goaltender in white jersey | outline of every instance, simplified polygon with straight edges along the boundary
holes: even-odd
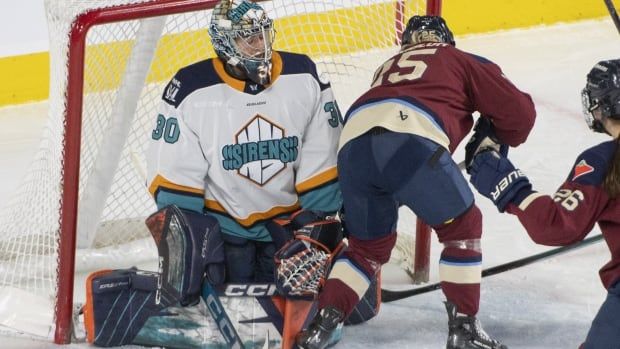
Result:
[[[269,234],[261,223],[283,214],[291,213],[301,208],[333,212],[340,208],[341,198],[337,182],[336,149],[341,129],[340,115],[329,82],[319,76],[314,63],[305,55],[273,51],[271,83],[265,86],[251,81],[239,80],[228,74],[221,59],[208,59],[181,69],[166,87],[156,125],[151,135],[150,146],[147,153],[149,188],[159,207],[174,203],[181,207],[200,212],[205,208],[207,212],[217,217],[224,233],[258,241],[270,241]]]

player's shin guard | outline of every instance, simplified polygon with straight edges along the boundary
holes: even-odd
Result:
[[[349,237],[349,245],[347,249],[336,261],[319,295],[319,310],[331,306],[341,310],[347,319],[347,324],[357,324],[368,320],[378,314],[380,303],[380,266],[388,260],[396,239],[396,234],[392,233],[378,239],[370,240],[361,240],[354,237]]]
[[[440,242],[444,244],[444,248],[441,254],[439,265],[439,273],[442,289],[448,301],[455,305],[458,312],[473,316],[478,312],[479,306],[482,259],[480,240],[482,232],[482,215],[477,206],[472,205],[468,210],[449,223],[439,226],[433,227],[436,231]]]
[[[160,287],[169,288],[170,292],[177,293],[181,306],[196,304],[199,300],[202,283],[205,277],[212,285],[221,284],[224,280],[224,251],[219,224],[215,218],[207,215],[180,209],[170,204],[147,218],[146,223],[157,245],[159,257],[159,265],[162,276],[162,283]]]
[[[379,271],[371,280],[369,287],[366,292],[345,320],[345,326],[360,324],[369,320],[376,316],[379,312],[381,301],[381,271]]]
[[[444,242],[445,247],[441,254],[439,265],[439,273],[442,290],[448,300],[455,304],[460,313],[474,315],[478,312],[479,306],[481,274],[482,268],[482,256],[479,249],[480,240],[476,239],[474,240],[465,240]]]
[[[380,270],[381,265],[387,262],[396,240],[396,233],[391,233],[380,238],[371,240],[362,240],[349,236],[349,245],[342,255],[338,257],[319,296],[319,310],[329,306],[333,306],[342,311],[348,316],[366,293],[372,281]]]

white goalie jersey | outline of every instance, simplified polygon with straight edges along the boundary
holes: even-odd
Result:
[[[307,56],[283,52],[273,52],[272,85],[264,86],[235,79],[226,73],[220,59],[208,59],[181,69],[165,88],[159,113],[154,121],[147,153],[148,186],[159,207],[171,204],[200,212],[204,209],[217,217],[224,232],[255,240],[268,240],[269,236],[261,223],[274,217],[304,208],[332,212],[340,208],[341,196],[337,181],[336,158],[337,143],[341,132],[341,117],[329,83],[318,75],[315,65]]]

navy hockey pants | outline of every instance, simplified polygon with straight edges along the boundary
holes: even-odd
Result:
[[[345,211],[345,223],[349,236],[349,246],[335,262],[319,298],[319,308],[333,306],[348,313],[367,290],[371,280],[378,271],[380,265],[387,262],[396,240],[396,228],[399,207],[404,204],[435,229],[440,242],[444,243],[440,261],[440,276],[442,289],[448,301],[456,305],[459,312],[474,316],[478,312],[479,304],[482,253],[478,244],[482,233],[482,217],[467,182],[448,151],[434,142],[416,135],[389,131],[382,128],[375,128],[343,145],[338,156],[338,170]]]
[[[592,325],[587,336],[586,341],[582,347],[584,349],[616,349],[620,348],[620,282],[616,282],[616,284],[609,289],[607,297],[603,303],[592,323]]]
[[[406,205],[426,223],[432,226],[440,225],[463,214],[474,202],[473,194],[465,178],[447,150],[426,138],[411,134],[392,132],[377,127],[367,133],[347,143],[338,153],[338,164],[339,180],[343,195],[347,229],[358,239],[367,240],[379,238],[395,231],[399,206]]]

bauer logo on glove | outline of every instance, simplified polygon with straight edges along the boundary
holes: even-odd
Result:
[[[525,177],[525,174],[519,169],[515,169],[515,170],[505,175],[495,187],[491,193],[492,199],[494,202],[498,200],[503,191],[507,189],[514,181],[521,177]]]
[[[470,182],[478,191],[482,195],[492,200],[500,212],[504,212],[508,204],[512,202],[518,205],[528,194],[532,192],[530,183],[528,179],[521,170],[515,168],[513,164],[504,156],[493,150],[488,150],[480,153],[475,156],[471,170]]]

